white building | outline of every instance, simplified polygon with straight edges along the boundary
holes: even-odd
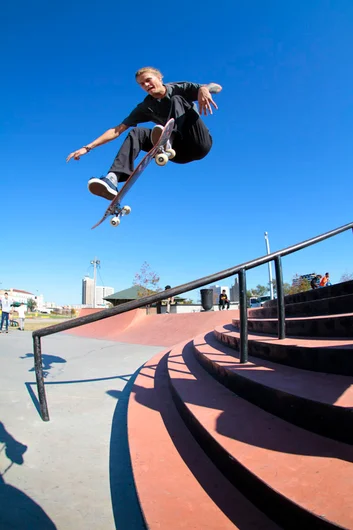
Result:
[[[100,286],[96,286],[96,306],[99,307],[108,307],[109,303],[104,300],[104,298],[114,293],[114,288],[112,287]]]
[[[13,302],[22,303],[27,305],[27,303],[29,299],[34,299],[35,301],[35,295],[32,293],[22,290],[11,288],[9,289],[4,289],[0,290],[0,296],[3,296],[5,292],[7,292],[9,297]]]
[[[87,306],[93,307],[94,303],[96,307],[108,307],[109,303],[104,300],[104,298],[114,293],[114,288],[105,286],[96,286],[95,295],[96,295],[94,301],[94,280],[86,276],[82,281],[82,305]]]
[[[94,280],[86,276],[82,281],[82,304],[84,305],[93,306],[94,300]]]

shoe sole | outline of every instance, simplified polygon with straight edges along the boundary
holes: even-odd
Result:
[[[157,128],[155,129],[156,128],[152,129],[151,140],[152,144],[155,145],[158,143],[162,133],[162,129]],[[166,140],[168,141],[163,145],[164,149],[171,149],[172,147],[171,142],[170,140]]]
[[[152,129],[151,140],[152,144],[155,145],[157,144],[160,138],[163,129],[157,128],[156,127]]]
[[[91,193],[97,196],[103,197],[104,198],[108,200],[112,200],[116,197],[117,193],[112,190],[103,182],[99,179],[95,179],[97,180],[90,181],[88,185],[88,188]]]

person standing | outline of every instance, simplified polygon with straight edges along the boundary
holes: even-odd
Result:
[[[12,302],[10,298],[8,297],[8,293],[6,292],[5,291],[4,295],[0,300],[2,312],[0,329],[0,333],[2,333],[3,327],[5,322],[5,332],[8,333],[9,317],[11,310],[11,306]]]
[[[22,303],[17,309],[19,324],[19,330],[20,330],[24,331],[25,317],[26,306]]]

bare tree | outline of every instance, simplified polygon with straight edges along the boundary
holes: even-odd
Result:
[[[159,286],[159,282],[160,278],[158,274],[151,270],[150,265],[145,261],[142,265],[140,271],[136,273],[134,278],[133,285],[135,285],[139,288],[137,293],[139,298],[151,295],[162,290]],[[150,307],[147,305],[147,314]]]
[[[353,280],[353,273],[345,273],[341,276],[340,281],[341,282],[345,282]]]

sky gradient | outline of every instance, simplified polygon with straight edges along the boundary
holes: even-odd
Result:
[[[192,6],[183,0],[163,11],[144,2],[81,1],[53,3],[20,1],[4,6],[0,36],[2,46],[1,121],[0,125],[1,175],[0,182],[2,241],[0,268],[0,288],[17,288],[44,295],[45,300],[63,304],[80,304],[82,276],[93,271],[90,262],[95,256],[102,262],[98,282],[118,291],[129,287],[145,260],[160,277],[160,286],[178,285],[266,254],[263,231],[268,231],[272,252],[352,222],[353,8],[352,1],[241,1],[199,2]],[[88,178],[106,173],[121,143],[121,138],[93,151],[77,162],[66,163],[66,156],[121,122],[145,95],[134,79],[136,69],[150,64],[162,70],[165,81],[218,82],[224,89],[215,99],[220,109],[204,119],[214,139],[212,151],[204,160],[183,166],[168,164],[162,169],[151,163],[125,200],[133,210],[115,230],[107,222],[92,231],[91,227],[103,215],[107,201],[91,195],[87,189]],[[290,282],[295,274],[330,272],[333,284],[345,273],[353,273],[353,234],[349,232],[284,259],[284,280]],[[268,282],[267,266],[248,272],[248,287]]]

